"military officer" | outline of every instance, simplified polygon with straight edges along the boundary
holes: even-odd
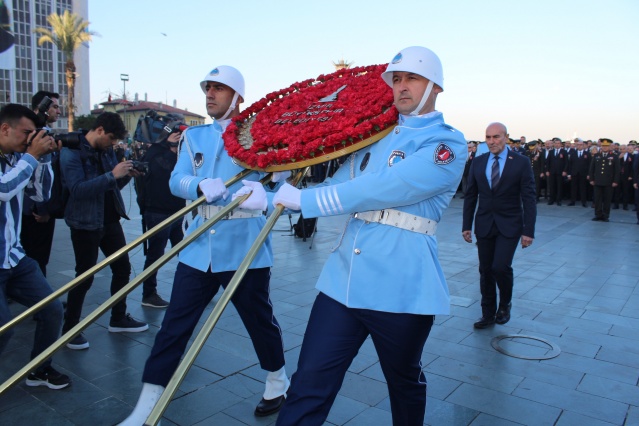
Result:
[[[588,176],[590,183],[594,188],[595,217],[591,220],[608,222],[610,213],[611,203],[613,188],[618,186],[620,175],[620,167],[618,155],[611,152],[612,141],[607,138],[600,139],[601,147],[601,152],[593,156],[590,166]]]

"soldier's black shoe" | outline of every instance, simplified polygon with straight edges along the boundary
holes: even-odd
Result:
[[[593,218],[592,217],[592,221],[599,221],[603,220],[601,217],[597,216]]]
[[[476,329],[483,329],[488,327],[494,325],[495,321],[495,317],[493,316],[482,316],[478,321],[474,323],[473,327]]]
[[[285,400],[285,396],[283,395],[276,398],[268,400],[263,398],[261,400],[255,408],[254,415],[258,417],[264,417],[279,412]]]
[[[567,205],[570,206],[575,206],[575,202],[571,202]]]
[[[557,206],[562,206],[562,203],[561,202],[557,202]]]
[[[616,204],[612,206],[612,209],[619,209],[619,205],[617,204]]]
[[[603,219],[599,219],[604,222],[609,222],[609,219],[607,218],[601,218]]]
[[[587,207],[587,204],[586,203],[582,203],[583,208],[584,207]]]
[[[507,323],[510,319],[510,316],[511,304],[509,304],[505,307],[499,307],[498,311],[497,311],[495,319],[495,323],[502,325]]]
[[[546,204],[548,205],[552,205],[555,203],[552,201],[550,201]]]

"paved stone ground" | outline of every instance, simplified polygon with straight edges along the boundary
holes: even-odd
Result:
[[[614,210],[610,223],[591,222],[592,208],[539,205],[537,237],[532,247],[516,252],[514,267],[516,276],[512,320],[506,325],[476,332],[471,325],[480,314],[476,247],[461,240],[461,200],[454,198],[438,229],[440,257],[453,295],[451,316],[439,316],[421,356],[428,381],[427,425],[639,425],[639,269],[636,262],[639,251],[639,231],[633,211]],[[58,392],[19,384],[0,397],[0,425],[112,425],[125,418],[138,398],[142,369],[163,316],[163,311],[140,307],[141,291],[139,287],[128,296],[129,312],[152,325],[148,332],[124,335],[107,333],[108,314],[84,331],[92,346],[87,351],[60,350],[53,359],[57,367],[72,377],[73,385]],[[162,425],[271,425],[277,417],[255,418],[252,411],[262,395],[264,377],[246,333],[233,307],[228,307],[165,414]],[[291,236],[288,217],[282,217],[272,235],[276,261],[272,273],[272,297],[278,319],[284,331],[288,374],[293,374],[315,291],[313,286],[330,249],[341,231],[344,218],[320,219],[313,245]],[[351,366],[327,423],[333,425],[391,425],[387,390],[371,340],[367,340]],[[492,337],[505,334],[522,334],[544,339],[560,347],[562,353],[554,359],[535,361],[505,356],[491,347]],[[56,289],[74,277],[74,263],[68,228],[58,220],[48,276]],[[33,337],[33,322],[28,320],[19,325],[0,362],[0,380],[5,380],[27,362]],[[85,303],[85,315],[108,298],[110,270],[99,272]],[[544,356],[549,348],[540,341],[518,339],[502,343],[506,349],[526,356]],[[169,298],[176,261],[172,261],[159,272],[159,293]],[[132,220],[124,223],[129,242],[141,233],[138,207],[131,207]],[[135,274],[141,271],[144,260],[140,248],[130,253]],[[127,186],[124,192],[127,202],[135,204]]]

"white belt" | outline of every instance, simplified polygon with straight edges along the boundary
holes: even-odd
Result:
[[[238,208],[229,212],[223,219],[225,220],[230,219],[238,219],[259,217],[264,215],[264,212],[260,210],[247,210]],[[199,215],[205,220],[209,219],[221,211],[225,206],[209,205],[198,206]]]
[[[386,209],[371,211],[359,212],[354,215],[354,218],[367,222],[373,222],[396,227],[402,229],[431,236],[435,235],[437,227],[437,222],[433,220],[418,216],[394,209]]]

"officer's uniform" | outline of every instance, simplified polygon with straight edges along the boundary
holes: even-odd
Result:
[[[541,191],[542,175],[544,171],[544,161],[545,163],[544,151],[540,150],[535,150],[534,147],[537,142],[533,141],[529,143],[530,147],[526,154],[531,161],[531,165],[533,173],[535,179],[536,195],[536,200],[539,201],[541,195]]]
[[[170,303],[143,374],[143,382],[163,386],[167,385],[177,366],[190,337],[204,310],[221,286],[225,288],[266,222],[263,212],[237,209],[230,219],[220,221],[181,252],[174,280]],[[270,268],[273,262],[270,236],[258,253],[245,277],[231,300],[242,320],[250,336],[262,368],[273,373],[285,366],[281,330],[275,317],[269,295]],[[230,119],[208,125],[191,127],[184,132],[179,158],[170,179],[169,185],[173,194],[186,199],[198,199],[198,184],[206,178],[218,177],[225,181],[242,171],[241,167],[235,164],[224,149],[222,137],[223,129]],[[230,196],[226,201],[221,199],[198,208],[198,215],[186,231],[187,236],[223,206],[231,201]],[[243,184],[238,183],[228,188],[231,193],[236,192]],[[257,180],[259,175],[249,175],[248,180]]]
[[[388,384],[394,424],[410,425],[425,415],[426,381],[421,369],[420,357],[435,314],[449,314],[449,290],[437,257],[437,242],[433,232],[461,179],[467,155],[467,144],[462,134],[444,123],[442,114],[436,111],[419,117],[400,116],[399,126],[381,141],[352,155],[332,178],[320,185],[301,191],[301,210],[305,217],[351,214],[343,234],[320,275],[317,287],[320,292],[311,313],[298,364],[286,402],[278,418],[278,424],[321,424],[327,416],[348,367],[368,335],[372,337]]]
[[[620,165],[618,155],[612,152],[605,153],[601,152],[593,156],[590,166],[588,175],[592,184],[594,185],[594,193],[595,215],[594,220],[609,221],[611,202],[613,190],[612,183],[619,183],[620,175]],[[607,143],[602,141],[602,145]]]

